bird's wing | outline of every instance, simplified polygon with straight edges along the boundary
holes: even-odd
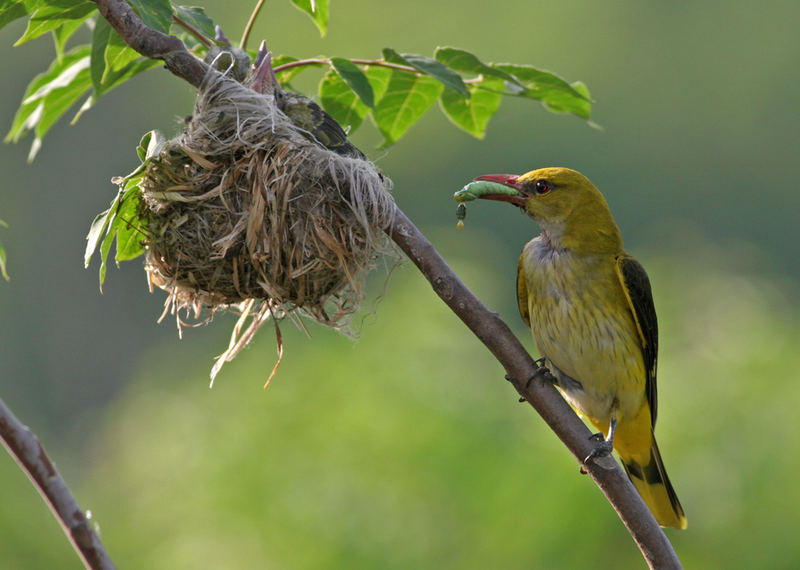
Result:
[[[523,255],[520,256],[518,264],[517,283],[517,297],[520,314],[527,326],[530,327],[529,302],[529,297],[525,278],[525,274],[523,266]]]
[[[647,373],[646,386],[646,394],[650,408],[652,426],[655,426],[657,411],[657,392],[656,377],[658,342],[658,330],[657,319],[649,279],[643,267],[633,258],[623,254],[616,259],[616,271],[635,321],[642,344],[645,368]]]
[[[340,155],[366,160],[366,156],[349,141],[345,132],[339,123],[312,100],[304,96],[292,93],[283,93],[282,109],[295,125],[307,132],[318,144]]]

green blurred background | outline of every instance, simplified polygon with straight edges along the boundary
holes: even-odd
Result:
[[[207,388],[212,358],[226,347],[232,317],[177,335],[171,320],[156,325],[165,294],[148,294],[139,261],[110,270],[103,295],[98,292],[96,266],[84,271],[81,259],[89,223],[116,192],[109,178],[132,170],[139,136],[154,127],[173,133],[192,105],[192,90],[161,69],[116,89],[75,125],[57,124],[33,165],[25,166],[28,143],[1,147],[0,217],[11,225],[0,236],[8,252],[11,283],[0,282],[0,396],[40,437],[84,508],[90,509],[111,554],[120,568],[642,568],[643,561],[610,506],[551,432],[503,379],[503,370],[442,304],[410,263],[395,271],[383,292],[385,273],[377,273],[356,341],[315,326],[310,338],[284,324],[285,362],[267,391],[260,389],[277,356],[270,327]],[[530,63],[587,83],[596,102],[593,119],[605,128],[596,131],[577,118],[553,115],[531,101],[505,100],[482,142],[467,137],[434,109],[393,148],[374,150],[381,137],[367,124],[353,138],[395,182],[395,198],[478,296],[507,320],[531,347],[513,300],[516,256],[537,228],[507,206],[489,203],[470,208],[465,230],[456,232],[452,193],[476,175],[563,164],[584,172],[605,192],[631,251],[650,271],[661,328],[658,438],[669,471],[689,518],[689,530],[668,533],[685,565],[691,568],[796,568],[800,564],[797,418],[800,275],[800,159],[800,33],[800,4],[781,2],[460,2],[456,10],[442,2],[333,2],[328,36],[322,40],[308,19],[286,2],[268,2],[254,33],[280,54],[373,57],[385,46],[429,55],[438,44],[469,48],[485,60]],[[14,462],[0,456],[0,568],[80,568],[56,523]],[[50,62],[53,47],[44,39],[12,49],[23,28],[19,21],[2,32],[0,123],[9,126],[27,82]],[[211,2],[207,12],[237,39],[250,11],[249,3]],[[309,71],[297,85],[312,90],[320,75]]]

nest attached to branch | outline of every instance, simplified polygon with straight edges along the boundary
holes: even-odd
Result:
[[[363,298],[363,279],[382,254],[392,251],[384,230],[390,224],[394,205],[388,190],[389,183],[369,161],[339,155],[316,143],[277,108],[274,96],[260,94],[231,79],[216,74],[201,88],[192,117],[181,134],[167,144],[148,164],[142,184],[141,216],[147,223],[146,266],[149,282],[169,292],[164,314],[177,314],[179,328],[186,323],[180,317],[181,309],[203,323],[219,310],[231,310],[240,314],[229,345],[212,370],[212,380],[223,363],[232,359],[270,317],[277,320],[300,312],[322,324],[342,329]]]

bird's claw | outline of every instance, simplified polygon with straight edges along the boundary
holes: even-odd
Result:
[[[583,462],[585,464],[600,458],[608,456],[613,451],[613,442],[605,439],[604,434],[601,432],[592,434],[589,438],[592,441],[597,442],[597,444],[593,450],[587,455]]]
[[[533,381],[537,376],[541,375],[544,380],[548,382],[555,383],[556,379],[545,365],[545,357],[543,357],[533,361],[537,366],[532,375],[526,380],[524,387],[527,391]],[[515,380],[510,374],[506,374],[505,379],[513,384],[517,384]],[[519,402],[521,403],[527,401],[525,397],[520,397]]]
[[[546,360],[545,356],[540,358],[533,361],[537,366],[537,368],[532,376],[528,380],[526,384],[526,389],[536,376],[541,374],[544,380],[548,382],[555,383],[556,379],[545,365]]]

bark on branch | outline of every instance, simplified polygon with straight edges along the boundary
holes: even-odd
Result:
[[[488,310],[461,281],[424,236],[398,207],[390,232],[392,238],[417,266],[429,281],[438,295],[492,353],[507,371],[509,379],[523,398],[533,406],[581,464],[594,447],[589,438],[591,433],[550,382],[537,372],[538,367],[505,322],[495,313]],[[609,455],[601,460],[590,462],[584,467],[617,512],[651,568],[682,568],[680,561],[666,536],[617,462]]]
[[[95,570],[113,570],[114,566],[89,521],[34,434],[16,418],[2,400],[0,400],[0,438],[9,452],[28,475],[34,486],[48,505],[86,567]]]
[[[516,389],[537,411],[580,462],[591,452],[590,432],[556,390],[541,374],[534,376],[538,367],[504,322],[477,299],[453,272],[429,242],[400,209],[396,208],[393,222],[386,231],[428,279],[435,291],[503,365]],[[681,568],[680,562],[671,544],[616,461],[610,457],[588,464],[585,468],[617,512],[651,568]],[[200,87],[209,67],[190,54],[178,39],[148,28],[123,0],[97,0],[99,11],[127,44],[146,57],[163,60],[170,71],[196,87]],[[34,474],[45,468],[49,476],[55,473],[35,437],[23,428],[12,428],[23,441],[9,445],[6,421],[8,410],[3,405],[0,409],[0,432],[13,454],[18,458],[48,501],[53,504],[42,477]],[[53,507],[72,540],[77,545],[76,532],[64,522],[83,515],[70,495],[67,508]],[[77,535],[91,531],[84,518]],[[93,548],[102,548],[95,537],[89,541]],[[112,568],[110,561],[90,568]],[[67,491],[58,477],[58,489]],[[17,453],[16,445],[29,452]],[[101,563],[108,559],[102,551]]]

